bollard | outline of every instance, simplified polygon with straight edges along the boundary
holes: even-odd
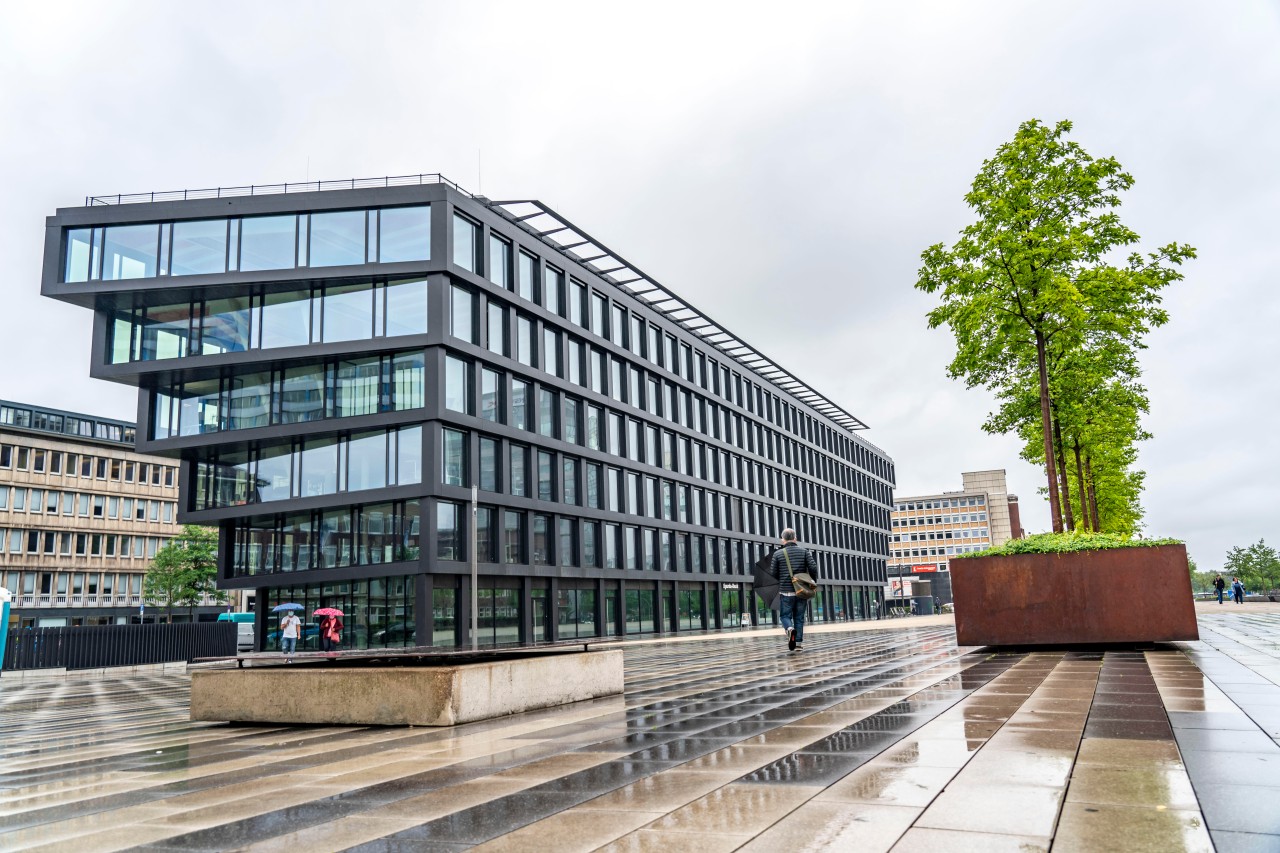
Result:
[[[3,668],[9,625],[10,605],[12,594],[6,589],[0,586],[0,672]]]

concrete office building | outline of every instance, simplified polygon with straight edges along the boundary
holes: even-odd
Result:
[[[949,557],[982,550],[1023,536],[1017,514],[1017,496],[1008,494],[1005,469],[962,473],[962,490],[930,495],[896,497],[891,518],[892,529],[888,574],[891,580],[927,580],[933,583],[932,591],[943,604],[951,601]]]
[[[143,576],[157,550],[181,530],[177,522],[178,481],[175,460],[135,452],[134,424],[117,420],[0,400],[0,584],[14,595],[10,620],[13,627],[65,626],[107,624],[156,618],[150,607],[141,612]],[[212,601],[198,610],[210,615],[217,613]]]
[[[754,610],[750,567],[789,525],[821,553],[825,585],[813,613],[818,620],[861,618],[884,584],[894,464],[858,433],[865,425],[540,202],[490,202],[432,175],[397,179],[88,199],[86,206],[61,209],[47,221],[43,293],[94,310],[92,375],[139,386],[139,450],[176,459],[182,488],[180,520],[220,526],[222,587],[255,590],[263,614],[285,600],[345,610],[348,646],[469,643],[470,560],[478,561],[479,642],[489,644],[732,627]],[[474,554],[470,527],[472,486],[479,490]]]

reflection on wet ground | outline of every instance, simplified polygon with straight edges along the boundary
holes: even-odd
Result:
[[[0,849],[103,850],[142,848],[196,850],[531,850],[958,850],[1280,850],[1280,610],[1202,610],[1202,642],[1163,647],[1107,651],[1001,652],[956,648],[952,628],[934,621],[872,629],[826,625],[814,630],[803,654],[789,654],[775,635],[718,636],[626,646],[626,695],[442,730],[192,724],[186,721],[187,678],[150,676],[8,682],[0,695]]]

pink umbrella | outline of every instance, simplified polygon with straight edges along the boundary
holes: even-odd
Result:
[[[318,609],[313,612],[313,616],[340,616],[345,615],[341,610],[334,608],[327,607]]]

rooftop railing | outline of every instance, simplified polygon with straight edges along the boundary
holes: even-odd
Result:
[[[315,181],[302,182],[176,190],[86,197],[85,206],[94,206],[193,200],[322,191],[364,189],[433,184],[443,184],[470,197],[472,194],[439,173],[370,178]]]

